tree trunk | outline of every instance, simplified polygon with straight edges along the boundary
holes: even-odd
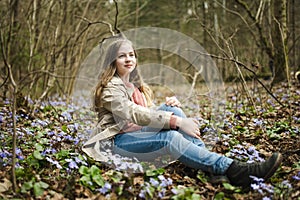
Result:
[[[274,15],[273,30],[272,39],[274,47],[274,58],[273,63],[274,71],[272,84],[275,84],[285,80],[288,78],[288,74],[287,51],[287,1],[285,0],[274,0],[273,3]]]
[[[292,0],[290,6],[289,6],[291,10],[290,13],[291,11],[291,25],[292,29],[291,31],[293,44],[297,44],[296,37],[296,22],[295,11],[296,13],[295,4],[295,0]],[[295,74],[297,69],[296,66],[296,58],[297,60],[296,53],[296,49],[294,45],[293,45],[292,50],[292,62],[290,63],[292,67],[292,70]]]

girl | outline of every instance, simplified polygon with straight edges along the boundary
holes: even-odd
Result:
[[[168,155],[188,166],[197,169],[217,175],[223,175],[227,176],[231,184],[245,188],[249,188],[251,181],[250,175],[265,179],[266,180],[272,176],[279,166],[282,160],[282,155],[279,153],[274,153],[267,161],[260,163],[248,164],[239,162],[219,154],[209,151],[201,140],[198,121],[192,118],[187,118],[180,108],[180,103],[175,97],[167,98],[166,102],[158,110],[151,109],[151,91],[142,80],[138,72],[137,61],[137,56],[131,42],[125,39],[119,38],[113,41],[107,50],[99,80],[94,93],[94,102],[95,110],[98,115],[98,128],[93,137],[84,145],[83,150],[90,156],[98,161],[107,162],[108,158],[100,151],[101,145],[101,141],[108,140],[113,141],[113,152],[125,156],[135,157],[141,160],[152,160],[161,156]]]

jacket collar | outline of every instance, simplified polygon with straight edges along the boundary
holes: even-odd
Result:
[[[115,85],[122,85],[126,90],[126,91],[128,94],[131,100],[132,100],[132,95],[134,91],[134,89],[126,87],[121,78],[117,75],[113,76],[113,77],[110,82]]]
[[[123,84],[125,86],[121,78],[117,75],[116,75],[112,77],[111,82],[111,83],[116,84]]]

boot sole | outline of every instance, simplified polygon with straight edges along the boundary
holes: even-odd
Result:
[[[283,159],[283,157],[281,153],[278,153],[277,159],[276,160],[273,166],[269,172],[264,178],[265,182],[266,181],[272,176],[273,176],[273,175],[277,170]]]

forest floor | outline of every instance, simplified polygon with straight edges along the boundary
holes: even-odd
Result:
[[[224,113],[225,119],[219,128],[215,144],[212,150],[230,157],[247,162],[255,161],[259,162],[271,155],[272,152],[278,151],[285,155],[282,164],[273,177],[265,182],[261,180],[253,183],[250,191],[244,191],[227,183],[211,184],[209,175],[197,170],[185,166],[177,161],[162,168],[148,169],[141,173],[129,173],[125,169],[137,166],[128,164],[122,169],[115,169],[90,159],[82,152],[81,147],[95,123],[95,117],[89,109],[76,106],[68,103],[62,99],[56,98],[38,103],[36,109],[32,111],[33,106],[36,102],[19,100],[16,119],[17,123],[17,146],[16,150],[17,158],[16,168],[17,188],[13,193],[11,177],[12,163],[12,143],[13,128],[12,111],[10,107],[11,101],[1,102],[0,123],[0,199],[133,199],[217,199],[300,199],[300,85],[295,84],[288,89],[286,85],[275,86],[271,91],[283,105],[281,105],[262,88],[251,89],[248,96],[237,87],[233,85],[227,88],[226,102],[220,102],[225,108]],[[200,96],[184,104],[183,108],[189,116],[194,117],[209,119],[211,114],[210,109],[210,101]],[[200,128],[204,137],[214,131],[208,120],[204,120]],[[195,114],[195,107],[200,104],[199,110]],[[163,91],[159,91],[161,96],[165,95]]]

